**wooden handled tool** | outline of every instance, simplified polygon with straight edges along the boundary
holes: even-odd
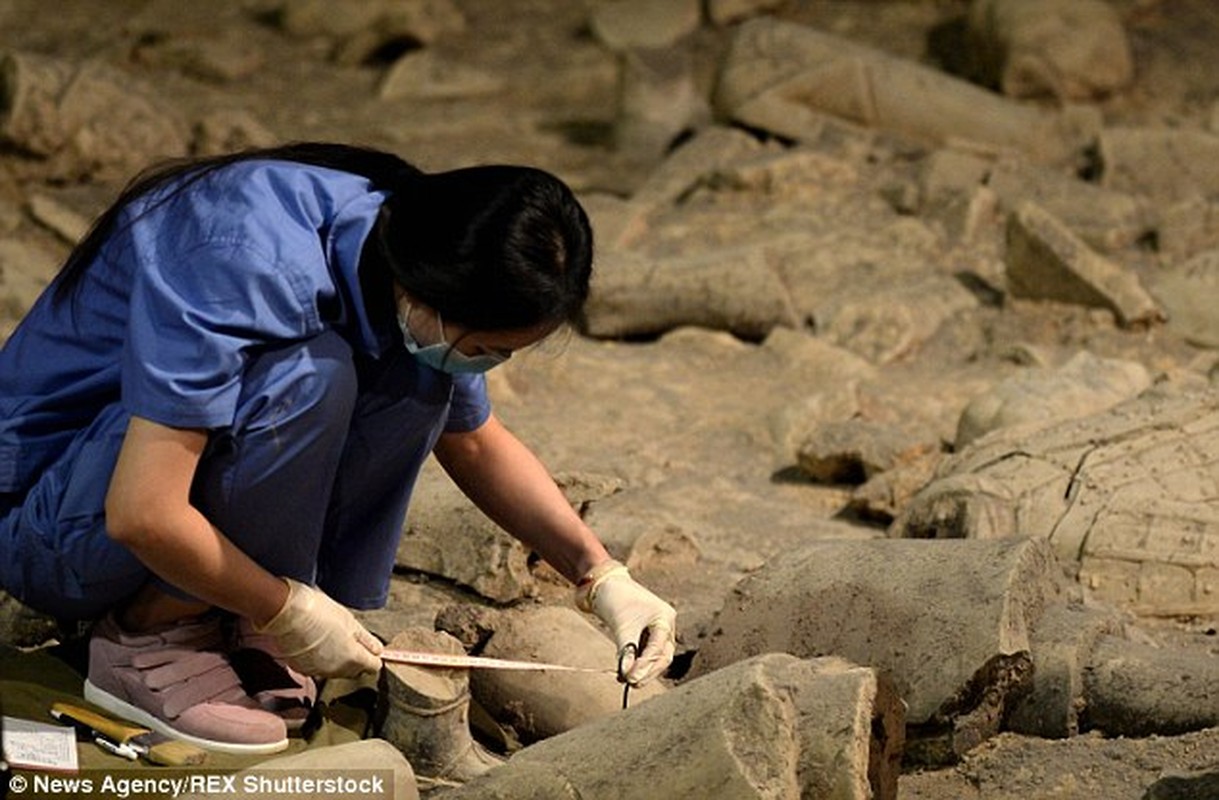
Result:
[[[184,766],[201,764],[207,759],[206,751],[191,744],[170,738],[147,728],[112,719],[86,708],[62,702],[54,702],[50,714],[58,720],[69,722],[93,736],[103,748],[120,755],[126,755],[125,747],[151,763],[170,766]]]

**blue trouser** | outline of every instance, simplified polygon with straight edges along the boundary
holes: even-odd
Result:
[[[402,523],[418,471],[440,432],[448,397],[446,386],[419,393],[417,372],[401,363],[410,356],[396,351],[379,361],[355,356],[340,336],[328,332],[305,342],[261,353],[247,369],[233,427],[211,433],[192,485],[191,503],[238,547],[272,573],[316,583],[342,603],[358,608],[380,607],[385,601]],[[0,563],[0,586],[31,607],[63,619],[95,619],[155,578],[127,549],[111,540],[105,531],[104,499],[130,416],[119,404],[108,406],[20,500],[1,495],[0,550],[11,555]]]

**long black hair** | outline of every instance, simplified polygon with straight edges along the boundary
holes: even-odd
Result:
[[[54,284],[56,301],[69,297],[118,225],[123,211],[133,200],[166,189],[148,208],[153,208],[227,165],[250,160],[280,160],[339,170],[366,177],[374,188],[388,192],[363,256],[382,259],[391,275],[411,296],[437,310],[445,318],[473,330],[505,330],[576,321],[588,294],[592,263],[592,234],[588,218],[568,186],[551,174],[533,167],[490,165],[427,174],[393,153],[353,145],[303,142],[210,157],[168,161],[139,174],[99,218],[68,257]]]
[[[412,176],[383,206],[377,232],[383,239],[391,273],[410,295],[438,311],[444,317],[473,330],[504,330],[576,321],[587,296],[592,264],[592,235],[588,219],[568,187],[548,173],[530,167],[486,166]]]

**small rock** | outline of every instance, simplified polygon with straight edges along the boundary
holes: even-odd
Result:
[[[970,401],[960,416],[955,441],[957,451],[982,435],[999,428],[1032,423],[1050,424],[1057,421],[1100,412],[1134,396],[1151,385],[1152,377],[1141,363],[1100,358],[1082,350],[1058,369],[1031,368],[999,383],[986,392]]]
[[[666,570],[691,567],[697,563],[701,555],[701,549],[694,535],[687,530],[667,529],[648,530],[635,540],[625,563],[633,571]]]
[[[776,9],[783,4],[784,0],[707,0],[706,7],[706,13],[709,20],[714,26],[726,26]]]
[[[234,109],[209,112],[196,123],[193,133],[193,150],[196,154],[205,156],[225,154],[253,148],[269,147],[277,143],[278,138],[253,115],[247,111]]]
[[[1152,291],[1166,310],[1169,328],[1176,331],[1188,341],[1202,347],[1219,348],[1219,311],[1216,307],[1216,300],[1219,296],[1219,249],[1214,249],[1157,275],[1151,287]]]
[[[37,222],[58,236],[69,245],[74,245],[81,240],[90,227],[90,220],[52,198],[36,193],[29,199],[27,207],[32,218]]]
[[[61,632],[58,623],[52,618],[34,611],[5,592],[0,591],[0,645],[7,645],[17,647],[38,647],[59,636]]]
[[[1008,291],[1015,297],[1058,301],[1113,310],[1122,326],[1129,327],[1152,324],[1165,318],[1163,312],[1135,275],[1093,251],[1058,219],[1035,204],[1024,202],[1008,218],[1006,259]]]
[[[1167,774],[1157,779],[1147,790],[1141,800],[1211,800],[1219,796],[1219,770],[1209,770],[1196,772]]]
[[[485,644],[493,634],[498,624],[501,612],[494,609],[467,603],[445,606],[437,614],[435,620],[436,629],[445,632],[459,640],[466,650],[472,652],[480,652]]]
[[[1199,194],[1169,204],[1161,213],[1156,232],[1156,239],[1160,251],[1175,258],[1187,258],[1205,251],[1219,248],[1219,200],[1211,201]]]
[[[969,9],[966,42],[973,77],[984,84],[998,87],[1007,95],[1018,97],[1052,96],[1062,101],[1096,99],[1128,86],[1134,78],[1134,65],[1130,44],[1117,9],[1103,0],[974,0]]]
[[[701,21],[699,0],[619,0],[615,2],[598,5],[590,20],[592,29],[597,38],[613,51],[621,52],[637,48],[656,49],[669,47],[698,28]]]
[[[442,577],[472,589],[487,598],[499,602],[509,602],[536,595],[537,583],[529,569],[529,552],[519,541],[508,534],[484,515],[435,467],[429,464],[421,476],[398,548],[396,564],[400,567]]]
[[[1098,149],[1101,165],[1101,185],[1121,191],[1144,194],[1164,203],[1175,202],[1183,196],[1200,195],[1207,197],[1219,196],[1219,135],[1201,130],[1170,128],[1109,127],[1100,132]]]
[[[851,493],[848,508],[864,519],[887,524],[892,522],[917,493],[933,479],[936,468],[943,458],[943,454],[938,450],[917,455],[913,460],[872,476]]]
[[[896,426],[870,422],[862,419],[853,419],[841,422],[831,422],[821,426],[803,443],[797,455],[799,469],[817,482],[860,484],[878,474],[915,460],[922,455],[939,449],[938,442],[931,442],[912,435]]]
[[[505,84],[501,77],[457,62],[429,50],[416,50],[406,54],[394,62],[384,75],[379,86],[378,95],[382,100],[398,100],[408,98],[433,99],[448,99],[484,96],[501,91]]]

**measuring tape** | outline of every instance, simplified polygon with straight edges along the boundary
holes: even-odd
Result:
[[[388,648],[381,653],[381,657],[384,661],[418,666],[450,668],[577,672],[588,673],[615,674],[616,670],[578,667],[548,663],[502,659],[486,657],[425,652]]]
[[[381,654],[382,661],[428,667],[541,671],[557,671],[603,674],[614,674],[623,685],[622,709],[626,710],[631,686],[625,679],[624,663],[628,655],[632,660],[637,654],[637,645],[627,644],[619,654],[619,662],[616,670],[578,667],[540,662],[533,662],[485,657],[404,650],[391,648],[384,649]]]

